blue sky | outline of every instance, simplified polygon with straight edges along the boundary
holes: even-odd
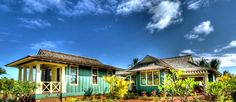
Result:
[[[6,68],[8,73],[8,77],[17,78],[17,70],[13,68],[7,68],[3,65],[28,55],[36,54],[40,48],[64,52],[98,59],[104,63],[123,68],[127,68],[134,57],[142,58],[148,54],[160,58],[175,56],[185,54],[193,54],[196,58],[205,57],[210,59],[218,57],[222,62],[220,71],[227,70],[236,74],[236,27],[235,0],[98,0],[23,0],[0,0],[0,44],[1,48],[0,53],[0,66]]]

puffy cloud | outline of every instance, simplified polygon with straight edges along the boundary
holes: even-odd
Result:
[[[44,20],[40,19],[32,19],[22,18],[18,18],[19,21],[21,21],[23,26],[27,28],[33,29],[40,28],[44,28],[49,27],[52,25],[50,23]]]
[[[214,59],[218,59],[222,62],[221,63],[220,67],[222,68],[225,67],[229,67],[236,66],[236,53],[228,53],[221,55],[214,54],[210,53],[198,53],[193,51],[189,49],[187,50],[185,50],[181,51],[180,55],[189,54],[191,54],[195,56],[194,59],[196,60],[200,60],[201,58],[205,58],[209,60]]]
[[[194,27],[190,34],[186,34],[185,37],[185,38],[190,39],[196,39],[200,40],[205,39],[203,37],[208,35],[214,31],[214,30],[213,26],[212,26],[210,21],[208,20],[209,21],[205,21],[200,24],[199,25]]]
[[[195,54],[195,52],[194,51],[190,49],[186,49],[186,50],[181,51],[181,54]]]
[[[154,32],[156,30],[161,30],[165,28],[171,24],[182,21],[181,15],[180,6],[181,3],[178,1],[175,2],[171,1],[161,1],[159,5],[152,7],[149,11],[149,13],[153,14],[153,15],[150,22],[147,24],[146,28],[152,32]]]
[[[147,9],[158,3],[159,0],[130,0],[126,1],[124,3],[124,1],[120,4],[118,5],[117,10],[116,9],[117,14],[121,14],[124,15],[129,14],[133,12],[137,12],[141,11],[145,9]]]
[[[9,6],[2,4],[0,4],[0,11],[3,12],[10,12],[11,10]]]
[[[217,53],[227,49],[234,48],[236,48],[236,40],[232,41],[228,44],[228,45],[223,47],[219,49],[215,49],[214,52]]]

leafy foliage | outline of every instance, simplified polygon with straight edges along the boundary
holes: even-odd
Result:
[[[114,75],[112,76],[105,76],[102,78],[106,81],[105,82],[109,84],[109,94],[111,98],[122,98],[127,94],[128,90],[129,83],[130,84],[133,82],[127,81],[123,78],[120,78]]]
[[[5,74],[6,74],[6,70],[0,67],[0,75]]]
[[[193,95],[193,92],[194,88],[199,84],[193,80],[195,79],[190,78],[184,79],[181,78],[181,75],[183,75],[183,71],[177,70],[179,71],[173,70],[171,70],[171,74],[167,74],[165,78],[164,79],[164,85],[158,86],[158,88],[162,93],[163,95],[164,93],[164,97],[168,97],[166,96],[169,95],[172,97],[172,101],[173,101],[173,97],[176,96],[177,96],[181,97],[182,101],[187,101],[187,96]]]
[[[213,68],[217,70],[219,69],[221,62],[221,61],[217,59],[213,59],[209,61],[206,59],[202,58],[201,60],[197,62],[198,65],[202,67],[211,68]]]
[[[6,101],[6,99],[7,101],[10,95],[19,94],[19,96],[21,100],[22,101],[27,102],[29,101],[31,97],[31,93],[36,89],[36,85],[35,83],[26,81],[27,82],[17,81],[13,80],[15,79],[11,79],[4,77],[5,78],[1,78],[0,81],[0,91],[2,91],[4,96],[3,99],[4,100]]]
[[[235,97],[236,91],[236,77],[233,75],[229,73],[230,74],[224,74],[223,76],[219,77],[219,81],[218,82],[214,82],[208,83],[207,88],[206,86],[206,91],[207,93],[216,97],[216,101],[224,102],[227,101],[236,101],[234,97]]]
[[[221,63],[220,60],[216,59],[212,59],[210,62],[210,67],[215,69],[218,70],[220,66]]]
[[[129,66],[131,67],[138,63],[139,61],[139,59],[137,58],[133,58],[132,62]]]

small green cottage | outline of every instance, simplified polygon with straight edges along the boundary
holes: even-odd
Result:
[[[149,55],[147,55],[140,61],[132,67],[125,71],[121,71],[117,73],[117,75],[124,76],[129,76],[129,79],[133,81],[134,83],[130,86],[130,90],[135,90],[139,92],[145,91],[149,93],[154,90],[158,90],[158,85],[162,85],[164,80],[164,76],[171,70],[169,69],[175,69],[184,71],[184,74],[181,76],[184,78],[190,77],[195,79],[195,81],[200,81],[204,86],[207,82],[211,82],[216,81],[216,75],[217,77],[220,73],[216,70],[212,68],[206,68],[200,67],[196,64],[194,63],[193,58],[191,55],[181,56],[159,59]]]
[[[95,59],[78,56],[51,51],[45,50],[40,49],[37,55],[30,55],[10,63],[5,66],[10,67],[14,67],[19,70],[18,75],[18,80],[23,81],[29,81],[36,82],[38,85],[33,98],[38,102],[43,102],[48,100],[68,102],[72,101],[73,97],[80,96],[88,95],[101,94],[108,92],[108,84],[103,81],[102,76],[115,74],[115,72],[122,69],[118,68],[108,65],[106,65]]]

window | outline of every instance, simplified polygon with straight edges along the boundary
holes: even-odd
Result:
[[[98,84],[98,69],[92,69],[92,84]]]
[[[78,67],[72,66],[71,67],[71,74],[70,72],[71,78],[71,84],[78,84],[78,79],[77,81],[78,73]]]
[[[147,72],[147,85],[152,85],[152,78],[153,80],[152,76],[152,72]]]
[[[146,85],[146,72],[141,72],[141,85]]]
[[[159,73],[160,75],[159,71],[149,71],[145,72],[141,72],[141,85],[159,85],[159,80],[160,82],[159,77]]]
[[[112,76],[113,75],[113,71],[112,70],[108,70],[107,73],[108,76]]]
[[[159,83],[159,72],[158,71],[154,71],[153,74],[154,81],[154,85],[158,85]]]

